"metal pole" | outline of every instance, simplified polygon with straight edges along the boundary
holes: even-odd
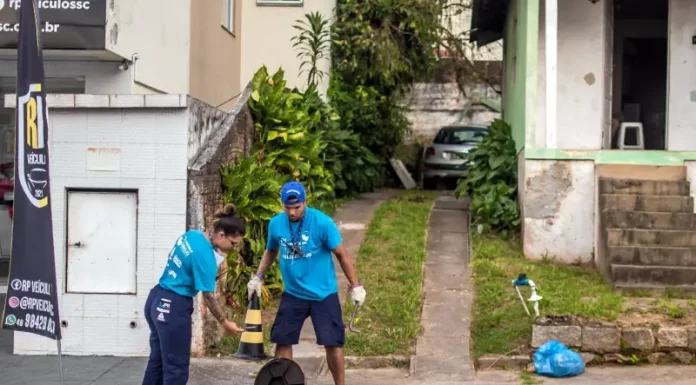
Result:
[[[64,385],[64,377],[63,370],[62,357],[61,340],[57,338],[57,348],[59,361],[60,373],[60,380],[61,385]]]

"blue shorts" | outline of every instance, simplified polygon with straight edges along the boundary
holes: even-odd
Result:
[[[337,292],[320,301],[311,301],[298,298],[286,293],[283,293],[276,318],[271,333],[271,342],[280,345],[294,345],[298,344],[303,325],[307,317],[311,317],[312,322],[317,338],[317,344],[322,346],[341,347],[345,344],[345,326],[342,315],[342,311]]]

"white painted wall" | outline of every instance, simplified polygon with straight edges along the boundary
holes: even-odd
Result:
[[[304,0],[303,6],[258,6],[255,0],[236,0],[243,1],[241,35],[242,42],[241,49],[241,88],[245,87],[260,67],[266,65],[269,73],[273,74],[282,66],[288,88],[297,87],[302,90],[306,87],[306,73],[300,75],[301,58],[297,58],[297,51],[293,49],[291,40],[298,32],[293,26],[297,20],[304,19],[304,15],[311,12],[319,12],[327,19],[331,20],[336,4],[336,0]],[[328,74],[319,85],[319,90],[323,95],[328,87]],[[330,67],[329,54],[319,68],[328,73]]]
[[[667,149],[677,151],[696,151],[696,47],[692,43],[692,38],[696,33],[696,2],[689,0],[670,0],[669,41],[670,56],[669,61],[668,96]]]
[[[134,53],[139,55],[134,67],[134,80],[149,88],[166,93],[188,93],[189,86],[191,6],[204,6],[189,0],[119,0],[107,2],[106,45],[107,49],[125,58],[131,58]],[[211,20],[211,23],[219,24],[219,20]]]
[[[64,354],[81,355],[143,356],[149,353],[148,339],[149,331],[142,310],[149,292],[160,276],[173,241],[185,231],[186,221],[187,136],[189,122],[187,109],[139,108],[124,109],[112,108],[65,109],[55,108],[50,110],[51,193],[53,197],[52,207],[58,283],[61,288],[60,296],[61,316],[69,325],[62,329]],[[138,189],[137,280],[137,295],[65,294],[65,216],[66,204],[65,189],[70,187]],[[87,150],[89,146],[121,148],[120,169],[116,171],[95,171],[87,168]],[[14,354],[55,354],[55,341],[25,333],[15,333]],[[124,103],[135,99],[119,96]],[[132,320],[138,324],[136,328],[129,327]],[[179,95],[160,95],[177,99]]]
[[[558,122],[557,149],[600,149],[602,144],[601,131],[604,109],[604,82],[605,72],[604,63],[605,27],[604,6],[587,1],[567,0],[559,0],[558,30],[558,77],[557,116]]]
[[[563,149],[600,149],[602,145],[602,127],[610,120],[606,98],[608,75],[610,76],[611,67],[605,58],[605,52],[611,43],[607,36],[607,20],[604,6],[592,4],[588,1],[558,0],[558,24],[556,118],[555,146],[551,144],[552,148]],[[540,0],[538,55],[537,72],[538,70],[536,130],[527,132],[526,145],[536,148],[547,148],[546,105],[546,47],[546,27],[545,23],[546,1]]]
[[[529,259],[554,258],[559,263],[570,264],[578,262],[588,263],[593,261],[595,233],[595,167],[593,161],[566,161],[526,160],[524,173],[525,183],[520,185],[525,187],[524,195],[523,241],[525,254]],[[561,176],[567,185],[567,189],[550,191],[559,182],[559,176],[549,171],[553,164],[563,165],[568,172]]]

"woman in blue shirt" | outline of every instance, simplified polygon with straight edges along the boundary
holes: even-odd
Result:
[[[234,323],[226,319],[215,298],[216,280],[219,265],[224,259],[225,254],[242,242],[245,232],[245,221],[235,215],[234,205],[227,205],[224,209],[216,213],[214,222],[207,233],[196,230],[187,231],[177,239],[169,254],[167,263],[157,285],[151,290],[145,305],[145,316],[151,331],[150,338],[150,355],[142,385],[184,385],[188,382],[192,331],[193,297],[202,291],[205,303],[211,313],[223,326],[226,331],[232,333],[240,333],[245,331]]]

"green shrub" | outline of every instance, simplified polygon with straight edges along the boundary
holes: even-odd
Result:
[[[256,157],[251,156],[221,169],[222,181],[224,192],[224,204],[231,203],[235,205],[237,215],[245,219],[247,223],[247,227],[244,245],[240,250],[229,253],[227,261],[228,269],[226,287],[233,298],[235,307],[246,303],[246,283],[254,272],[261,258],[266,245],[267,225],[271,217],[282,210],[279,198],[279,192],[281,188],[281,178],[275,170],[264,165],[258,153]],[[279,269],[277,264],[271,268],[266,276],[265,290],[262,294],[262,302],[268,302],[272,296],[282,292],[283,286]]]
[[[269,75],[264,65],[255,74],[252,81],[253,90],[249,103],[259,140],[252,148],[252,152],[263,152],[263,165],[276,169],[285,182],[291,179],[303,182],[308,190],[308,198],[316,200],[333,199],[334,178],[330,171],[325,168],[320,154],[326,144],[321,142],[321,135],[310,130],[312,126],[320,117],[318,112],[310,114],[303,103],[304,95],[287,89],[283,70],[279,69],[273,76]]]
[[[483,135],[482,141],[468,153],[467,158],[470,167],[463,173],[454,194],[459,197],[470,193],[472,197],[470,209],[473,217],[473,223],[483,225],[485,231],[506,232],[518,230],[520,223],[520,215],[518,201],[518,174],[517,155],[514,141],[511,134],[510,126],[502,120],[496,120],[490,125],[487,133]]]

